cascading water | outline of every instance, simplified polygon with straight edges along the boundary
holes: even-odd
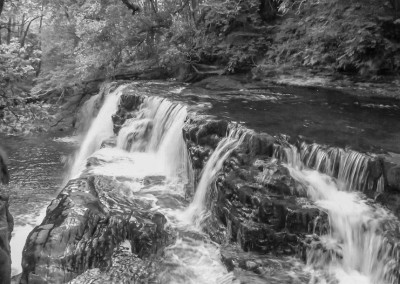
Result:
[[[337,179],[338,185],[342,191],[348,189],[360,191],[370,190],[375,185],[368,180],[369,170],[368,164],[374,159],[371,156],[348,149],[345,150],[340,148],[323,146],[315,143],[309,144],[302,142],[299,147],[296,147],[282,140],[283,146],[277,145],[275,153],[276,158],[282,159],[291,164],[293,163],[292,159],[297,159],[296,164],[302,163],[305,167],[319,171]],[[376,184],[376,191],[380,192],[382,189],[382,182]]]
[[[192,202],[185,212],[185,219],[190,222],[194,223],[199,229],[202,222],[208,215],[206,200],[207,200],[207,194],[211,185],[217,174],[221,169],[225,161],[234,150],[240,145],[244,138],[245,131],[238,126],[231,127],[227,136],[221,140],[207,162],[203,170]]]
[[[182,129],[187,116],[186,107],[158,97],[146,97],[131,119],[126,120],[118,135],[116,148],[106,148],[98,150],[101,141],[112,136],[112,125],[107,124],[111,116],[116,110],[121,89],[118,89],[108,97],[88,132],[79,155],[80,159],[75,164],[84,165],[87,158],[92,159],[91,165],[86,169],[85,174],[105,175],[116,177],[123,177],[124,185],[131,189],[130,198],[150,201],[153,205],[152,209],[162,213],[168,220],[168,226],[172,227],[178,234],[176,243],[165,249],[165,256],[160,266],[160,282],[165,283],[232,283],[232,274],[227,272],[220,260],[218,246],[209,240],[207,236],[186,223],[180,221],[182,212],[186,205],[184,202],[185,188],[192,183],[192,172],[185,143],[182,134]],[[232,131],[232,136],[220,152],[224,156],[228,155],[232,148],[237,142]]]
[[[126,120],[118,135],[116,148],[98,150],[102,141],[113,135],[113,128],[111,117],[116,111],[123,86],[108,95],[84,139],[73,168],[72,177],[79,175],[89,155],[94,161],[88,169],[88,173],[121,177],[131,190],[132,198],[151,200],[154,209],[160,212],[168,219],[168,225],[177,232],[177,242],[165,249],[165,259],[161,265],[162,271],[160,277],[163,283],[202,283],[217,282],[232,283],[233,276],[226,271],[219,258],[219,248],[201,232],[201,225],[208,216],[207,199],[211,185],[226,159],[241,143],[245,136],[246,131],[239,127],[231,127],[226,137],[221,140],[205,165],[192,203],[188,207],[184,201],[185,187],[192,182],[192,174],[187,151],[182,135],[182,130],[187,114],[186,107],[158,97],[146,97],[131,119]],[[331,232],[319,239],[320,244],[308,250],[308,265],[314,269],[312,283],[371,284],[395,284],[399,281],[397,265],[399,261],[398,248],[390,242],[383,232],[395,222],[395,218],[381,207],[371,205],[360,194],[352,191],[362,191],[370,186],[366,181],[369,173],[368,164],[371,157],[349,150],[323,147],[315,144],[310,145],[303,143],[300,148],[285,144],[275,149],[275,157],[285,161],[292,177],[304,185],[310,198],[323,210],[327,212],[330,218]],[[383,187],[383,181],[381,177],[376,184],[377,188]]]
[[[348,181],[347,186],[347,191],[342,191],[336,180],[329,176],[314,170],[307,169],[305,165],[301,160],[301,155],[295,146],[287,144],[284,148],[278,147],[274,153],[285,161],[292,177],[305,186],[308,196],[323,210],[329,214],[331,230],[330,234],[320,237],[320,243],[325,248],[321,250],[321,245],[311,248],[308,252],[308,264],[315,269],[313,283],[331,283],[350,284],[354,283],[367,284],[394,284],[399,282],[399,251],[395,243],[391,244],[385,234],[398,227],[397,219],[383,208],[377,205],[371,205],[360,193],[355,192],[356,188],[353,176],[363,175],[362,170],[351,170],[349,164],[353,164],[362,168],[362,159],[353,153],[341,157],[338,171],[340,179]],[[322,151],[323,155],[314,154],[314,166],[319,170],[323,160],[327,161],[326,156]],[[309,164],[311,159],[306,160]]]
[[[174,104],[165,99],[157,97],[147,97],[137,112],[136,117],[128,120],[121,129],[117,139],[117,147],[132,152],[142,152],[153,153],[156,155],[157,163],[165,170],[165,174],[170,177],[174,177],[180,175],[189,178],[189,161],[186,147],[182,135],[182,130],[187,114],[186,107],[179,104]]]
[[[84,169],[86,160],[90,155],[100,148],[102,142],[113,135],[113,123],[111,117],[117,110],[119,99],[125,86],[120,86],[114,91],[106,96],[104,103],[95,119],[93,121],[87,133],[83,139],[81,146],[78,152],[76,153],[69,177],[70,178],[76,178],[81,172]]]

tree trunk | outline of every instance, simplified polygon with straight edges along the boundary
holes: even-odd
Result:
[[[25,12],[22,17],[21,23],[19,29],[19,38],[22,38],[25,27],[25,15],[26,17]]]
[[[126,7],[130,10],[132,11],[132,15],[134,15],[139,12],[141,11],[139,10],[141,10],[139,5],[132,3],[128,0],[121,0]]]
[[[261,17],[264,21],[267,21],[275,19],[277,12],[278,9],[277,2],[276,0],[260,0],[259,12]]]
[[[5,0],[0,0],[0,16],[1,16],[3,9]]]
[[[29,29],[32,22],[37,19],[41,17],[39,16],[36,17],[29,21],[26,29],[20,43],[22,48],[23,47],[24,47],[27,34],[28,34]]]
[[[8,33],[7,34],[7,44],[10,44],[11,40],[12,24],[12,18],[10,17],[8,22],[7,29]]]

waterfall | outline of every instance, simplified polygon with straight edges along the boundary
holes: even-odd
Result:
[[[111,115],[115,113],[117,110],[119,99],[125,86],[120,86],[114,91],[106,96],[105,100],[96,118],[92,121],[91,125],[83,139],[79,151],[75,154],[74,160],[69,176],[70,178],[74,178],[78,177],[85,166],[86,160],[93,153],[100,148],[102,142],[113,135],[113,124],[112,120]]]
[[[156,155],[157,163],[164,169],[164,173],[170,178],[178,176],[183,177],[188,181],[190,172],[189,160],[185,143],[182,134],[182,129],[187,116],[187,110],[185,106],[179,104],[175,104],[166,99],[158,97],[146,97],[140,108],[136,113],[135,117],[126,121],[120,131],[117,140],[117,147],[132,153],[137,152],[153,153]]]
[[[333,277],[342,284],[360,283],[364,284],[394,284],[399,282],[399,270],[398,265],[400,260],[399,249],[395,244],[390,243],[386,235],[399,226],[396,218],[382,207],[371,204],[356,190],[363,185],[363,181],[366,177],[366,158],[360,154],[352,151],[336,150],[321,150],[316,144],[309,147],[302,146],[302,152],[292,145],[286,145],[285,147],[279,146],[275,149],[275,157],[280,158],[286,163],[292,177],[304,185],[311,200],[318,206],[329,214],[331,230],[329,234],[321,237],[320,244],[313,247],[308,251],[308,264],[315,269],[321,269],[329,275],[327,282],[314,282],[318,283],[337,283],[329,281],[329,277]],[[332,175],[337,172],[337,180],[316,170],[324,171]],[[346,182],[346,191],[340,186],[340,182]],[[317,170],[306,169],[311,166]],[[338,164],[334,164],[335,159],[338,159]],[[324,277],[319,275],[319,279]]]
[[[115,86],[115,83],[103,83],[100,87],[99,93],[90,97],[82,106],[79,111],[77,115],[76,130],[76,134],[81,135],[87,133],[92,123],[92,122],[99,110],[101,101],[109,94],[111,89]]]
[[[203,220],[207,217],[209,213],[207,209],[207,197],[211,184],[222,167],[224,162],[229,156],[242,142],[247,132],[243,129],[237,126],[230,127],[228,135],[219,142],[216,148],[209,158],[202,172],[200,180],[197,186],[194,198],[184,214],[187,221],[195,224],[199,228]]]
[[[337,179],[340,189],[345,190],[351,190],[364,191],[371,188],[372,184],[368,183],[369,170],[368,165],[373,159],[371,156],[348,149],[345,150],[340,148],[332,147],[328,147],[314,143],[313,144],[301,143],[300,148],[283,141],[281,145],[275,145],[275,157],[280,159],[291,165],[295,165],[298,167],[305,167],[319,171]],[[381,186],[382,191],[382,184],[378,184],[377,187]]]

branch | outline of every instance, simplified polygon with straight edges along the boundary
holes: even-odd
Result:
[[[157,10],[153,1],[154,0],[149,0],[151,4],[154,14],[157,14]]]
[[[36,16],[36,17],[30,20],[25,31],[23,36],[21,40],[21,47],[24,47],[25,43],[25,40],[29,30],[31,23],[35,20],[41,17],[42,16]]]
[[[188,5],[190,0],[186,0],[186,2],[182,4],[183,5],[171,14],[175,14],[174,15],[178,13],[179,13]]]
[[[121,0],[129,10],[132,10],[132,15],[134,15],[139,12],[141,11],[141,9],[139,5],[132,3],[128,0]]]

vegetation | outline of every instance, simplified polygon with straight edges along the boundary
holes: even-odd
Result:
[[[211,74],[231,74],[255,70],[264,74],[262,70],[305,68],[314,72],[324,72],[352,74],[373,80],[385,75],[398,75],[400,70],[400,0],[383,1],[363,0],[346,1],[339,0],[140,0],[0,0],[0,107],[4,131],[28,131],[44,129],[46,121],[57,120],[54,103],[62,103],[67,98],[82,94],[89,83],[118,77],[127,78],[150,68],[162,68],[165,74],[187,80],[195,80]]]

